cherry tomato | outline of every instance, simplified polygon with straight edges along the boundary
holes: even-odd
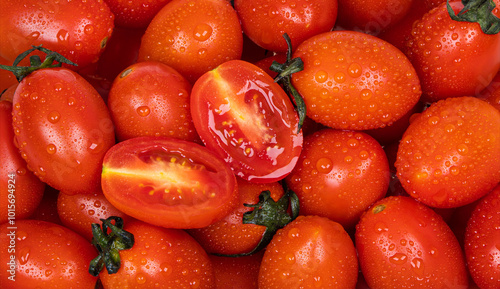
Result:
[[[100,176],[104,154],[115,142],[113,125],[105,103],[92,86],[76,73],[68,69],[62,68],[37,70],[23,79],[16,90],[13,100],[13,124],[15,136],[22,156],[27,162],[29,168],[43,181],[53,187],[66,193],[89,192],[96,190],[100,185]]]
[[[451,230],[437,213],[410,197],[390,196],[377,202],[363,214],[356,228],[355,242],[359,257],[360,266],[366,281],[370,288],[374,289],[381,288],[387,289],[392,288],[467,288],[468,284],[467,272],[462,251],[456,238]]]
[[[459,207],[473,202],[488,193],[500,180],[500,112],[486,102],[473,97],[446,98],[433,104],[413,120],[404,134],[398,149],[396,163],[397,175],[406,191],[413,197],[429,206],[443,208]]]
[[[228,288],[247,289],[258,289],[258,278],[259,270],[263,254],[263,251],[252,255],[237,257],[238,258],[212,255],[209,255],[214,271],[216,283],[216,288],[223,288],[230,289]]]
[[[198,144],[167,137],[138,137],[118,143],[107,152],[104,161],[102,172],[102,187],[104,195],[115,207],[128,215],[152,224],[170,228],[198,228],[210,225],[220,219],[233,210],[237,203],[238,199],[236,179],[227,164],[204,147]]]
[[[230,164],[236,175],[248,181],[261,182],[274,182],[283,178],[291,172],[299,157],[302,145],[302,132],[297,133],[298,125],[298,117],[288,97],[281,87],[274,82],[272,78],[255,65],[239,60],[233,60],[225,63],[200,77],[193,87],[191,95],[191,113],[195,127],[200,137],[207,147],[223,158]]]

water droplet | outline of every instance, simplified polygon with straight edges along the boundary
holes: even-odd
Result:
[[[76,41],[75,44],[75,49],[77,50],[81,50],[83,47],[83,43],[80,41]]]
[[[36,93],[32,93],[30,96],[33,101],[34,101],[38,100],[39,96],[38,93],[34,92]]]
[[[60,119],[60,113],[57,111],[53,111],[49,113],[47,117],[48,121],[54,124],[58,122]]]
[[[73,97],[68,97],[68,106],[72,106],[75,105],[76,101],[77,100]]]
[[[20,249],[19,252],[18,259],[19,257],[19,263],[22,265],[26,264],[28,262],[30,255],[30,249],[28,247],[24,247]]]
[[[315,80],[319,83],[324,83],[328,78],[328,73],[322,70],[321,70],[317,72],[315,76]]]
[[[205,23],[203,23],[196,26],[193,32],[193,38],[199,41],[205,41],[211,37],[213,30],[211,26]]]
[[[52,273],[52,271],[50,270],[45,270],[44,274],[45,274],[46,277],[49,277]]]
[[[339,72],[334,75],[334,79],[337,83],[341,83],[345,82],[346,78],[344,73],[340,72]]]
[[[373,94],[371,90],[365,89],[364,89],[360,92],[360,96],[362,100],[367,100],[371,99]]]
[[[39,38],[40,34],[40,32],[36,31],[32,32],[29,36],[30,39],[31,37],[31,40],[37,40]]]
[[[150,113],[150,108],[147,106],[139,106],[136,110],[138,114],[139,115],[143,117],[145,117],[149,115]]]
[[[57,151],[57,147],[53,144],[48,144],[46,148],[47,153],[51,155],[55,154]]]
[[[401,265],[405,264],[407,260],[407,256],[405,254],[401,253],[395,253],[393,256],[389,257],[389,261],[394,264],[399,265]]]
[[[25,231],[19,231],[17,232],[16,233],[16,238],[18,241],[22,241],[26,239],[28,236],[27,232]]]
[[[320,158],[316,163],[316,167],[318,171],[318,172],[326,174],[330,172],[331,171],[333,167],[333,163],[332,162],[329,158]]]
[[[354,78],[361,76],[362,72],[362,67],[357,63],[352,63],[348,68],[348,75]]]
[[[56,36],[59,42],[67,42],[69,39],[69,34],[67,30],[62,29],[60,30],[59,31]]]
[[[139,284],[144,284],[146,281],[146,276],[144,274],[140,273],[139,272],[136,276],[136,282]]]
[[[415,272],[420,276],[422,276],[424,272],[424,264],[423,259],[419,258],[413,258],[411,262],[411,266],[414,272]]]
[[[93,210],[88,210],[88,214],[90,215],[94,215],[95,213],[95,211]]]
[[[435,116],[431,116],[428,120],[428,123],[431,125],[436,125],[439,121],[439,117]]]
[[[170,275],[172,273],[172,269],[170,268],[169,263],[163,263],[161,264],[160,265],[160,269],[163,274]]]
[[[299,233],[300,233],[298,228],[293,228],[289,230],[288,235],[289,238],[295,238],[299,237]]]
[[[460,144],[457,146],[457,150],[459,154],[463,156],[467,155],[468,151],[468,146],[464,144]]]
[[[94,31],[94,26],[91,24],[89,24],[85,26],[84,29],[84,33],[87,34],[92,34]]]
[[[206,57],[207,53],[207,49],[203,48],[202,48],[198,50],[198,56],[201,57]]]
[[[388,230],[388,228],[386,224],[382,222],[380,222],[375,225],[375,231],[378,233],[387,232]]]
[[[291,265],[292,264],[296,263],[295,262],[295,258],[294,254],[287,254],[285,257],[286,262]]]

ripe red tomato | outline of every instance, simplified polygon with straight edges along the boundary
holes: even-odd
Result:
[[[477,97],[484,100],[492,105],[500,111],[500,69],[499,71],[490,84],[482,91],[477,95]]]
[[[451,230],[436,212],[409,197],[397,196],[392,196],[379,201],[363,214],[356,228],[355,241],[362,272],[369,287],[373,289],[382,288],[386,289],[393,288],[468,288],[468,279],[462,251],[456,238]]]
[[[420,79],[423,93],[422,100],[431,102],[450,97],[472,96],[477,94],[489,84],[500,68],[500,34],[487,35],[482,31],[478,23],[460,22],[450,19],[445,2],[425,14],[414,26],[410,37],[407,43],[407,48],[405,52],[415,68]],[[464,7],[460,0],[449,3],[456,13]]]
[[[358,277],[358,264],[355,248],[351,239],[341,225],[326,218],[315,216],[300,216],[278,231],[265,251],[260,267],[258,284],[260,289],[277,288],[275,289],[292,288],[354,288]]]
[[[216,283],[216,288],[223,288],[228,289],[232,288],[236,289],[258,289],[258,278],[259,270],[263,254],[263,251],[249,256],[233,257],[228,257],[212,255],[209,255],[214,271]]]
[[[287,33],[291,39],[292,47],[296,47],[305,40],[317,34],[329,31],[333,28],[337,17],[337,0],[316,1],[300,0],[291,2],[278,0],[234,0],[234,6],[240,19],[243,31],[250,39],[260,46],[271,51],[282,52],[286,52],[288,48],[282,34]]]
[[[389,185],[390,175],[388,161],[382,146],[374,139],[363,132],[344,131],[327,128],[312,134],[305,138],[303,151],[297,164],[292,172],[286,179],[289,188],[296,193],[300,201],[300,215],[319,215],[330,219],[343,225],[346,230],[352,229],[358,221],[360,216],[371,204],[385,196]]]
[[[94,288],[97,279],[88,273],[88,265],[96,253],[91,243],[76,233],[62,226],[47,222],[35,220],[17,220],[14,226],[5,223],[0,226],[0,248],[1,252],[0,275],[2,282],[2,288],[14,289],[41,288],[65,289],[69,288],[82,289]]]
[[[171,0],[144,0],[140,1],[136,0],[132,1],[110,0],[103,0],[109,7],[111,11],[115,16],[114,24],[119,27],[138,28],[146,28],[154,17],[162,7],[166,5]]]
[[[190,83],[174,69],[160,62],[148,61],[134,64],[125,69],[114,81],[108,97],[108,105],[115,127],[118,139],[122,140],[142,136],[168,136],[194,142],[199,139],[192,120],[189,107],[191,87]]]
[[[70,60],[79,65],[71,69],[79,69],[97,61],[106,44],[107,40],[111,35],[114,26],[113,21],[114,17],[106,4],[102,1],[93,1],[89,3],[85,1],[67,1],[49,0],[45,1],[31,0],[14,1],[10,0],[1,0],[0,5],[1,9],[0,14],[0,56],[12,63],[19,54],[31,48],[32,45],[42,45],[46,48],[59,53]]]
[[[241,58],[242,52],[243,38],[238,16],[228,1],[212,0],[187,1],[181,0],[172,0],[159,11],[149,25],[142,39],[139,55],[139,61],[145,61],[149,60],[163,62],[178,71],[192,83],[204,73],[229,60]]]
[[[184,231],[175,229],[169,229],[158,227],[139,221],[125,223],[124,229],[134,235],[135,243],[131,249],[120,251],[121,267],[115,274],[110,274],[105,270],[101,271],[100,278],[104,288],[127,288],[131,289],[138,288],[197,288],[202,289],[215,288],[214,272],[208,255],[196,241]]]
[[[100,185],[100,176],[104,154],[115,142],[113,125],[104,101],[91,85],[75,72],[64,68],[36,70],[20,82],[13,99],[13,124],[15,136],[21,155],[27,162],[28,166],[40,179],[56,189],[69,193],[82,193],[95,191]]]
[[[11,220],[18,220],[29,217],[35,210],[41,201],[45,186],[32,172],[27,169],[27,164],[21,157],[18,150],[15,146],[14,139],[14,134],[12,126],[12,103],[4,100],[0,101],[0,133],[2,137],[0,144],[0,158],[2,161],[0,165],[0,208],[0,224]]]
[[[221,159],[204,147],[198,144],[167,137],[139,137],[120,142],[113,147],[106,153],[102,170],[102,187],[104,195],[115,207],[130,216],[149,223],[169,228],[198,228],[210,225],[220,219],[233,210],[237,204],[238,198],[236,180],[229,166]]]
[[[193,87],[191,95],[191,113],[195,127],[200,137],[207,147],[223,158],[230,164],[236,175],[248,181],[261,182],[274,182],[280,180],[290,173],[297,161],[302,147],[302,132],[297,133],[298,125],[298,117],[287,95],[279,85],[274,82],[272,78],[255,65],[239,60],[233,60],[225,63],[200,77]]]
[[[18,83],[18,82],[15,77],[14,74],[6,70],[0,69],[0,93],[1,93],[6,89]],[[0,56],[0,65],[8,65],[6,66],[12,65],[12,61],[9,61],[4,58]]]
[[[500,112],[489,104],[474,97],[459,97],[446,99],[433,104],[413,120],[404,134],[399,146],[395,165],[397,170],[397,175],[404,189],[413,197],[429,206],[444,208],[459,207],[473,202],[488,193],[500,180]]]
[[[465,231],[464,247],[467,264],[471,276],[476,284],[481,288],[489,289],[500,288],[500,244],[498,243],[500,239],[500,185],[497,185],[490,193],[480,200],[472,212]]]
[[[292,57],[300,57],[304,63],[304,70],[293,74],[292,82],[295,87],[302,95],[307,108],[307,115],[315,121],[330,127],[340,129],[363,130],[377,128],[392,124],[410,110],[418,101],[421,93],[418,77],[410,62],[403,53],[388,43],[378,38],[363,33],[351,31],[333,31],[314,36],[303,42],[294,53]]]

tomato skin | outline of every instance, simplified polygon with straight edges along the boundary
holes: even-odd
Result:
[[[109,274],[105,269],[101,272],[100,277],[104,288],[170,288],[215,288],[215,282],[213,268],[207,254],[191,236],[182,230],[161,228],[139,221],[134,221],[124,225],[124,229],[134,235],[135,243],[131,249],[120,251],[121,265],[117,273]]]
[[[22,156],[27,162],[28,166],[40,179],[56,189],[61,190],[67,193],[88,192],[97,189],[100,185],[100,175],[103,157],[105,153],[115,142],[113,125],[105,103],[92,86],[76,73],[68,69],[62,68],[36,70],[20,82],[13,99],[13,124],[15,136]]]
[[[230,289],[228,288],[247,289],[258,289],[258,278],[259,270],[263,254],[263,250],[257,253],[247,256],[243,256],[235,258],[233,257],[228,257],[213,255],[209,255],[214,271],[216,283],[216,288],[223,288]]]
[[[489,289],[500,288],[500,249],[498,243],[500,239],[500,185],[497,185],[493,190],[480,200],[472,212],[465,231],[464,247],[467,264],[470,274],[474,281],[480,288]]]
[[[420,79],[423,93],[422,101],[433,102],[442,99],[451,97],[472,96],[477,94],[488,85],[500,68],[500,34],[488,35],[482,32],[478,23],[458,22],[451,19],[447,11],[445,2],[428,12],[418,21],[414,25],[411,35],[406,44],[407,48],[405,52],[415,68]],[[450,3],[456,14],[464,7],[460,1],[455,1]]]
[[[116,26],[120,27],[135,28],[146,28],[154,17],[164,5],[171,1],[169,0],[141,1],[131,1],[109,0],[103,0],[107,4],[111,11],[115,16],[114,22]]]
[[[289,35],[293,48],[297,47],[301,42],[314,35],[328,31],[332,29],[337,18],[337,0],[315,1],[299,0],[292,3],[286,1],[274,0],[235,0],[234,5],[242,25],[243,32],[253,41],[260,46],[268,50],[276,52],[286,52],[288,48],[286,42],[283,37],[284,32]]]
[[[123,140],[141,136],[168,136],[190,141],[198,140],[198,136],[193,123],[189,109],[191,85],[182,75],[172,68],[160,62],[147,61],[134,64],[125,69],[114,81],[108,97],[108,105],[116,130],[117,139]]]
[[[14,229],[7,223],[0,225],[0,247],[1,251],[0,278],[2,282],[2,288],[8,289],[45,288],[63,289],[70,288],[93,289],[97,279],[88,273],[88,265],[96,253],[91,243],[76,233],[62,226],[47,222],[35,220],[17,220]],[[7,271],[12,269],[8,263],[10,256],[15,256],[15,282],[7,279],[12,274]],[[15,252],[9,250],[9,245],[14,243]]]
[[[490,84],[482,91],[477,95],[477,97],[484,100],[492,105],[498,110],[500,111],[500,69],[499,71]]]
[[[18,83],[18,82],[15,77],[14,74],[9,71],[1,69],[0,70],[0,93],[12,86]],[[12,65],[12,62],[7,60],[4,58],[0,56],[0,65],[5,65],[9,66]]]
[[[116,208],[130,216],[158,226],[187,229],[205,227],[217,221],[233,210],[237,203],[238,199],[236,179],[228,165],[221,159],[204,147],[195,143],[167,137],[138,137],[121,142],[112,147],[106,154],[103,165],[101,182],[104,195]]]
[[[418,102],[421,93],[419,81],[416,72],[404,54],[392,45],[376,37],[355,31],[332,31],[311,37],[300,45],[294,53],[293,57],[300,57],[304,63],[304,70],[293,74],[292,82],[295,87],[302,95],[307,108],[307,115],[313,120],[329,127],[338,129],[359,130],[373,129],[389,125],[404,115]]]
[[[368,210],[364,213],[356,227],[355,240],[362,272],[369,287],[373,289],[406,288],[414,287],[423,288],[468,288],[468,278],[462,251],[458,242],[451,230],[441,218],[431,209],[417,202],[410,197],[398,196],[391,196],[378,201]]]
[[[302,153],[296,166],[292,172],[286,179],[289,188],[296,193],[300,201],[300,214],[307,215],[319,215],[330,219],[343,225],[346,230],[353,229],[362,213],[374,202],[384,197],[389,186],[390,174],[388,161],[382,146],[373,138],[363,132],[344,131],[327,128],[306,137]]]
[[[13,217],[14,220],[22,219],[28,217],[34,212],[41,201],[45,186],[32,172],[28,170],[26,162],[22,159],[20,154],[14,143],[14,134],[12,126],[12,103],[4,100],[0,101],[0,133],[2,137],[0,144],[0,159],[2,160],[0,166],[0,209],[0,223],[6,222]],[[13,211],[16,215],[10,215]]]
[[[423,203],[433,207],[446,208],[459,207],[473,202],[488,193],[500,180],[500,113],[491,105],[474,97],[450,98],[436,102],[413,120],[404,134],[398,149],[396,163],[397,175],[403,187],[410,195]]]
[[[240,58],[242,54],[243,38],[238,16],[228,1],[212,0],[201,0],[193,2],[181,0],[172,0],[159,11],[149,25],[142,40],[139,52],[139,61],[160,61],[170,66],[178,71],[193,84],[199,76],[226,61]]]
[[[297,133],[298,123],[298,117],[288,97],[281,87],[274,82],[272,78],[255,65],[241,60],[232,60],[225,63],[200,77],[193,87],[191,95],[191,113],[195,127],[200,137],[206,146],[228,162],[237,176],[249,181],[258,182],[274,182],[284,178],[294,167],[300,154],[302,146],[302,132]]]
[[[358,263],[355,248],[351,239],[341,225],[326,218],[315,216],[300,216],[278,231],[264,253],[259,273],[259,288],[263,289],[274,288],[355,288],[358,275]]]
[[[0,15],[0,55],[12,63],[18,55],[27,50],[33,45],[42,45],[46,48],[61,54],[70,60],[79,65],[71,69],[80,69],[97,61],[105,46],[107,40],[111,35],[114,26],[113,21],[114,17],[106,4],[102,0],[89,2],[85,1],[61,1],[51,0],[43,2],[35,0],[24,0],[20,1],[2,0],[0,4],[2,8]],[[29,64],[27,60],[22,63]]]

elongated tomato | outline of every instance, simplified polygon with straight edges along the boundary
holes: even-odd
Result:
[[[281,179],[290,173],[297,161],[302,148],[302,132],[298,133],[298,118],[291,103],[283,89],[267,74],[263,70],[252,64],[241,60],[234,60],[226,62],[215,69],[206,73],[194,84],[191,95],[191,112],[196,130],[207,147],[223,158],[229,163],[236,175],[249,181],[260,182],[273,182]]]
[[[111,148],[106,154],[104,159],[101,182],[104,195],[116,208],[133,217],[155,225],[171,228],[197,228],[209,225],[222,218],[234,209],[238,201],[236,180],[229,166],[221,159],[202,146],[194,143],[167,137],[138,137],[121,142]]]

